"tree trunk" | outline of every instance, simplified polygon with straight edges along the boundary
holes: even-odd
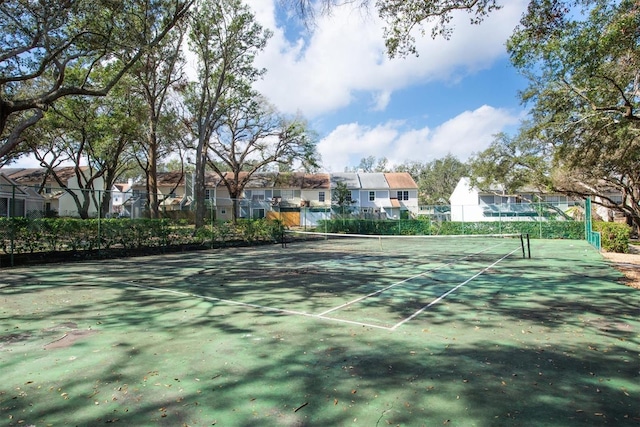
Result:
[[[154,219],[159,218],[159,205],[158,196],[157,173],[157,160],[155,146],[150,149],[148,174],[147,178],[148,182],[149,199],[150,217]]]
[[[206,213],[205,198],[205,170],[207,157],[206,144],[201,138],[198,144],[196,151],[195,181],[193,185],[194,189],[195,217],[195,226],[196,230],[202,228],[204,224],[204,218]]]

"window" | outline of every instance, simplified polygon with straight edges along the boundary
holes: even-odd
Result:
[[[7,198],[0,198],[0,217],[8,217],[9,215],[9,199]]]
[[[319,202],[325,202],[325,193],[324,191],[320,191],[318,194],[318,198]]]
[[[375,201],[375,191],[370,191],[369,194],[369,201]]]
[[[13,199],[13,204],[11,200],[9,200],[9,210],[10,208],[9,216],[14,216],[14,214],[18,217],[24,216],[25,212],[25,200],[19,199]]]
[[[281,189],[279,190],[274,190],[273,192],[274,196],[276,196],[280,197],[284,200],[290,200],[298,198],[302,197],[301,196],[301,190],[291,190]]]
[[[397,199],[399,200],[403,200],[408,201],[409,199],[409,191],[397,191]]]
[[[213,199],[215,194],[215,190],[213,189],[205,189],[205,199],[209,200]]]
[[[352,202],[352,194],[353,193],[349,192],[345,195],[345,202],[350,203]]]

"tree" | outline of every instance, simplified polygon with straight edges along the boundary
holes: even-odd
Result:
[[[23,137],[34,155],[47,170],[49,175],[71,196],[75,203],[80,217],[84,219],[89,218],[89,211],[92,204],[100,209],[101,216],[105,216],[109,211],[111,200],[109,190],[124,171],[129,166],[123,158],[125,151],[141,134],[139,125],[141,107],[137,106],[128,85],[123,82],[113,89],[110,95],[103,98],[89,97],[67,97],[56,100],[37,124],[25,131]],[[57,167],[65,163],[72,163],[79,188],[67,188],[66,182],[57,175]],[[96,182],[101,178],[104,182],[104,189],[96,188]]]
[[[369,156],[365,158],[361,158],[359,165],[351,170],[354,172],[360,171],[369,173],[374,172],[383,172],[387,171],[388,158],[382,157],[378,159],[374,156]]]
[[[640,99],[640,10],[635,0],[622,0],[614,2],[601,0],[581,1],[585,8],[580,14],[567,7],[567,2],[547,0],[531,0],[531,6],[507,45],[513,64],[530,78],[530,85],[523,95],[523,100],[532,103],[530,135],[534,136],[537,143],[552,150],[550,180],[554,190],[573,196],[593,196],[595,201],[624,214],[635,226],[640,226],[640,115],[638,111]],[[610,197],[613,193],[621,194],[622,198]]]
[[[529,126],[525,123],[516,136],[510,136],[505,133],[499,133],[487,149],[479,153],[475,153],[469,161],[471,185],[485,189],[500,187],[509,194],[514,194],[526,186],[536,187],[540,192],[551,188],[551,183],[549,177],[551,164],[550,159],[552,154],[546,145],[540,142],[531,132],[527,132]]]
[[[198,81],[188,84],[185,91],[185,102],[190,114],[185,121],[195,140],[195,170],[194,195],[196,228],[203,227],[206,208],[205,203],[205,170],[208,160],[208,152],[209,144],[225,113],[225,108],[239,104],[233,101],[231,97],[251,93],[251,84],[264,72],[253,66],[254,56],[264,48],[271,34],[255,22],[253,13],[239,0],[198,0],[192,17],[189,38],[190,49],[196,55]]]
[[[409,173],[417,183],[419,188],[419,203],[426,205],[447,204],[450,196],[460,179],[469,174],[469,167],[464,163],[458,160],[455,156],[449,154],[441,159],[437,159],[427,163],[413,162],[406,163],[397,167],[396,171]]]
[[[239,102],[234,106],[227,108],[209,146],[212,160],[208,163],[219,176],[226,187],[233,202],[232,218],[235,223],[238,211],[237,202],[253,174],[272,164],[281,164],[290,165],[297,161],[309,170],[317,167],[316,142],[315,134],[309,130],[306,121],[299,117],[287,118],[281,115],[259,95],[255,94],[252,99],[246,99],[242,96],[235,98]],[[232,174],[224,173],[225,169]]]
[[[0,52],[0,159],[4,159],[21,143],[23,132],[41,119],[48,107],[58,99],[72,95],[95,96],[105,96],[140,58],[147,48],[160,42],[173,27],[186,14],[194,0],[131,0],[123,1],[101,0],[81,0],[73,1],[45,0],[29,2],[14,0],[0,1],[0,32],[3,41]],[[105,82],[94,77],[99,64],[117,64],[118,68],[111,79]],[[71,67],[83,73],[68,73]]]
[[[469,169],[467,165],[458,160],[455,156],[449,154],[443,158],[434,160],[426,164],[424,169],[417,180],[420,191],[421,198],[424,203],[429,205],[440,204],[448,204],[452,193],[460,179],[468,174]]]
[[[332,204],[337,205],[340,209],[342,215],[349,211],[349,207],[353,205],[356,201],[351,199],[351,191],[344,182],[337,182],[335,187],[332,190]]]
[[[145,172],[147,192],[147,201],[151,218],[159,218],[159,205],[157,179],[158,164],[161,158],[175,149],[179,151],[177,131],[175,124],[177,120],[169,106],[169,98],[183,81],[184,75],[183,71],[184,59],[182,52],[183,40],[187,25],[180,23],[161,42],[147,50],[139,61],[130,71],[135,82],[135,89],[144,101],[146,114],[145,123],[146,127],[145,138],[141,143],[136,151],[139,164]]]

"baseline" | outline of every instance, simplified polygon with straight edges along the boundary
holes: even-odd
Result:
[[[389,329],[393,331],[399,327],[413,319],[429,308],[441,301],[449,295],[478,277],[520,249],[519,247],[508,254],[504,256],[471,277],[443,294],[428,304],[418,310],[410,316],[404,319],[392,327]]]
[[[318,316],[324,316],[330,313],[347,307],[369,298],[376,296],[395,287],[417,278],[450,266],[460,261],[465,260],[474,256],[488,251],[496,247],[504,245],[504,243],[498,244],[456,259],[437,267],[433,268],[421,273],[402,280],[380,289],[337,306],[318,314]],[[501,258],[489,267],[485,268],[484,271],[511,255],[521,248],[517,248]]]

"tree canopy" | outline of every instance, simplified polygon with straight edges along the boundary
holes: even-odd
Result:
[[[636,226],[640,225],[640,117],[638,110],[640,99],[640,11],[635,0],[622,0],[613,2],[601,0],[585,0],[572,2],[556,0],[531,0],[529,8],[507,44],[514,65],[529,78],[529,86],[522,94],[523,100],[531,105],[530,118],[515,137],[499,136],[489,149],[474,158],[474,175],[489,181],[498,181],[508,189],[523,183],[543,185],[553,191],[579,197],[593,196],[595,202],[624,213]]]
[[[8,0],[0,2],[0,24],[3,42],[0,51],[0,159],[12,152],[21,141],[23,131],[38,122],[48,107],[59,98],[71,95],[104,96],[140,58],[147,48],[160,42],[166,35],[186,14],[194,0],[132,0],[115,2],[110,0],[80,0],[74,1],[44,0],[33,2]],[[117,64],[118,70],[110,80],[105,82],[96,78],[95,72],[104,64]]]

